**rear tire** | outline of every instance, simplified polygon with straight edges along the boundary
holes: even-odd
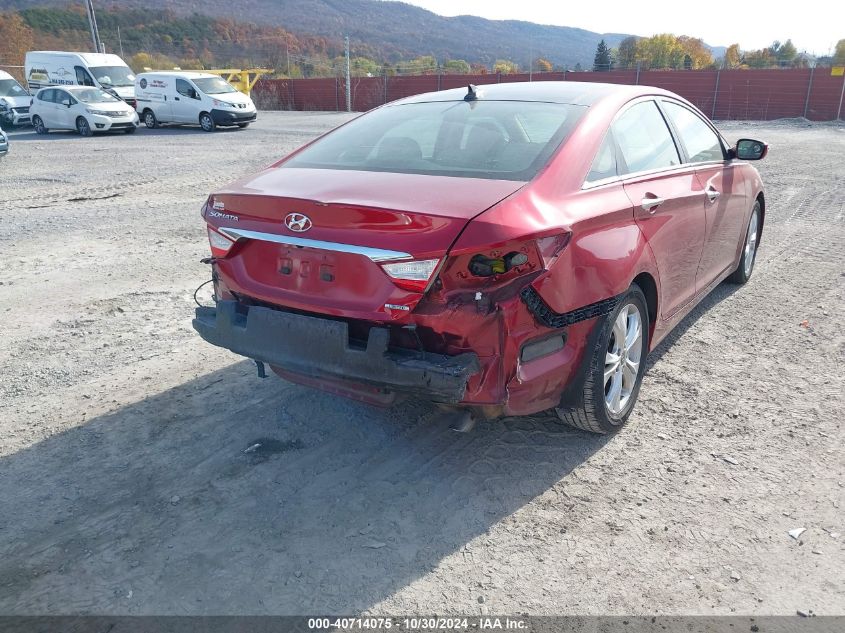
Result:
[[[200,125],[204,131],[208,132],[212,132],[216,129],[216,125],[213,119],[209,113],[204,112],[199,116],[199,121]]]
[[[39,115],[35,115],[32,120],[33,127],[36,133],[41,135],[49,133],[49,129],[45,126],[43,121]]]
[[[750,278],[753,272],[760,235],[761,204],[757,199],[753,208],[746,231],[742,254],[737,269],[728,277],[728,281],[735,284],[745,284]]]
[[[89,137],[93,136],[93,132],[88,121],[83,117],[81,116],[76,119],[76,128],[79,134],[84,137]]]
[[[603,318],[593,348],[581,394],[575,394],[576,407],[563,402],[556,410],[558,417],[565,423],[579,429],[599,434],[615,433],[626,423],[636,403],[644,372],[649,343],[649,320],[646,299],[642,291],[636,284],[632,284],[628,291],[622,295],[615,309]]]
[[[159,123],[153,111],[148,109],[144,111],[143,118],[144,123],[146,127],[150,129],[154,129],[158,127]]]

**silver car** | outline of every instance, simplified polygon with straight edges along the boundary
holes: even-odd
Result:
[[[4,157],[8,153],[9,149],[9,143],[7,135],[0,128],[0,158]]]

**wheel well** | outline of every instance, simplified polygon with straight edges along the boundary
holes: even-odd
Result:
[[[642,272],[632,281],[639,286],[645,296],[648,310],[650,326],[653,328],[657,320],[658,298],[656,282],[652,276],[648,273]]]

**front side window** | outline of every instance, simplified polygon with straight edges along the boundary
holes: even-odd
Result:
[[[679,165],[681,161],[670,131],[655,102],[645,101],[634,105],[626,110],[612,125],[612,130],[626,168],[626,173],[632,173],[667,168]]]
[[[98,82],[105,87],[126,87],[134,85],[135,76],[129,67],[125,66],[102,66],[98,67],[91,67],[90,70]]]
[[[686,149],[690,162],[723,161],[725,158],[720,140],[715,132],[697,115],[687,108],[673,102],[665,101],[663,105],[666,112],[676,129],[682,143]]]
[[[43,90],[39,92],[37,98],[41,101],[50,103],[55,101],[55,97],[58,90],[52,89]]]
[[[72,105],[74,101],[70,95],[66,92],[62,90],[56,90],[55,98],[55,102],[61,105],[67,105],[68,103]]]
[[[232,93],[237,91],[233,86],[221,78],[219,77],[211,77],[207,78],[198,78],[193,80],[199,90],[208,95]]]
[[[284,163],[281,167],[355,170],[528,181],[543,167],[586,110],[583,106],[550,103],[498,101],[407,103],[384,107],[362,116],[326,136]]]
[[[176,89],[179,94],[186,97],[191,98],[195,98],[196,91],[190,83],[182,79],[176,78]]]
[[[76,66],[75,70],[77,82],[79,85],[88,86],[94,86],[95,84],[89,73],[81,66]]]

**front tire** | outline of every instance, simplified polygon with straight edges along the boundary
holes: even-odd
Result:
[[[761,221],[761,206],[759,200],[757,200],[752,211],[747,228],[741,257],[737,269],[728,277],[728,281],[735,284],[745,284],[751,277],[756,259],[756,254],[760,236]]]
[[[216,129],[216,125],[213,119],[210,114],[204,112],[199,116],[199,121],[200,125],[204,131],[208,132],[212,132]]]
[[[633,284],[621,297],[615,309],[603,318],[593,347],[580,397],[576,394],[577,405],[573,406],[563,402],[556,410],[558,417],[564,422],[579,429],[599,434],[615,433],[627,422],[638,396],[644,372],[649,343],[649,318],[645,296],[637,285]]]
[[[36,134],[43,135],[48,133],[49,129],[45,126],[43,121],[40,116],[37,115],[33,117],[32,122]]]
[[[93,136],[93,132],[89,123],[84,117],[81,116],[76,119],[76,128],[79,134],[84,137],[89,137]]]
[[[133,126],[134,127],[126,128],[125,128],[124,132],[127,134],[133,134],[136,132],[137,128]]]

